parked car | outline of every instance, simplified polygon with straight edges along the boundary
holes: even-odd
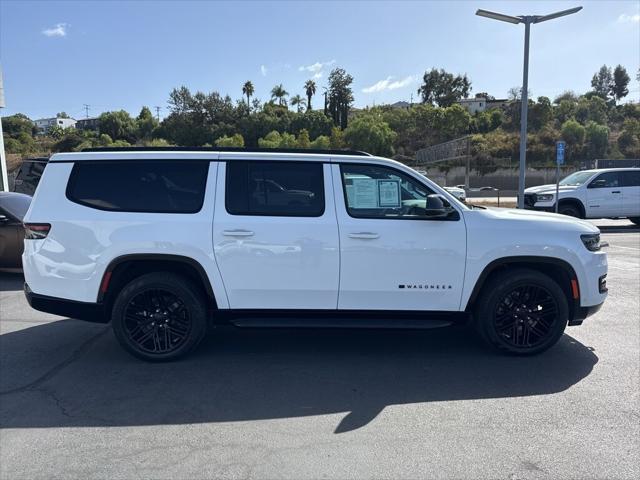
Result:
[[[14,269],[21,268],[21,256],[23,252],[24,235],[24,231],[22,222],[31,202],[31,197],[23,194],[10,192],[0,192],[0,269]]]
[[[577,325],[600,308],[606,297],[607,256],[600,248],[599,230],[591,224],[561,215],[520,210],[494,210],[461,204],[442,188],[403,164],[359,152],[165,148],[155,149],[126,148],[55,154],[49,162],[25,219],[26,233],[24,263],[26,296],[33,309],[96,322],[111,322],[117,339],[132,354],[150,361],[173,360],[193,350],[203,338],[208,322],[246,327],[355,327],[426,328],[472,322],[482,339],[502,351],[524,355],[542,352],[556,343],[567,325]],[[283,187],[274,200],[263,186],[272,182]]]
[[[597,169],[575,172],[559,182],[559,196],[558,213],[579,218],[628,218],[636,224],[640,225],[640,168],[617,168],[613,169]],[[526,188],[525,193],[525,207],[529,209],[548,211],[554,211],[556,202],[556,184]]]
[[[457,187],[443,187],[446,191],[453,195],[454,197],[463,202],[467,201],[466,200],[466,192],[463,188]]]
[[[35,191],[49,159],[46,157],[25,159],[22,163],[16,175],[13,188],[13,191],[25,194],[32,196]]]

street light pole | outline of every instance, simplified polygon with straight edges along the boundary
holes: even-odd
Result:
[[[519,164],[519,176],[518,209],[524,209],[524,197],[526,170],[527,125],[528,123],[528,79],[529,57],[529,46],[531,17],[524,17],[525,29],[524,55],[523,78],[521,96],[521,122],[520,141]]]
[[[476,15],[513,24],[517,24],[524,23],[525,29],[523,79],[521,95],[521,121],[520,144],[519,167],[518,208],[524,209],[524,199],[526,163],[527,127],[528,105],[528,82],[529,50],[530,28],[531,24],[539,23],[560,17],[576,13],[582,9],[582,6],[545,15],[513,16],[480,9],[476,11]]]

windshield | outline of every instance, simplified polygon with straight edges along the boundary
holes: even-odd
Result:
[[[583,184],[595,174],[592,172],[575,172],[559,182],[559,185],[564,186],[579,186]]]

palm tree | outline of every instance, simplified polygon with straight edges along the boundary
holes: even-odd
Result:
[[[315,81],[311,80],[307,80],[309,81],[306,81],[304,87],[306,92],[307,100],[307,111],[311,110],[311,99],[314,94],[315,96],[316,90],[316,85]]]
[[[247,99],[247,105],[250,106],[250,97],[253,95],[254,91],[254,87],[251,81],[248,81],[244,83],[242,90],[243,94],[246,95]]]
[[[289,94],[284,88],[282,84],[279,84],[274,87],[271,92],[271,98],[274,99],[278,98],[278,103],[282,106],[286,106],[287,104],[286,98]]]
[[[290,100],[291,107],[292,106],[297,106],[297,113],[301,113],[304,106],[306,106],[307,102],[299,95],[294,95]]]

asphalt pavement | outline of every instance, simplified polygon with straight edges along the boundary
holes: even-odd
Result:
[[[115,479],[258,478],[314,479],[319,478],[498,478],[502,479],[557,478],[640,478],[640,229],[624,221],[596,221],[609,244],[609,297],[602,310],[579,327],[569,327],[559,344],[544,354],[529,358],[514,358],[493,353],[462,328],[423,331],[212,331],[195,355],[173,364],[148,364],[132,358],[118,346],[109,327],[56,317],[31,310],[23,297],[21,274],[0,274],[0,479],[103,478]]]

